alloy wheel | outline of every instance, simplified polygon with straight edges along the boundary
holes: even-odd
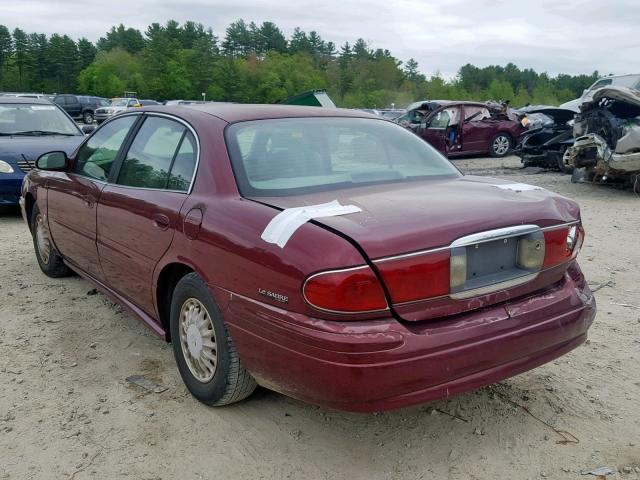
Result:
[[[215,334],[212,320],[204,305],[197,298],[189,298],[182,304],[179,321],[180,342],[184,358],[191,373],[197,380],[203,383],[209,382],[215,375],[217,363],[217,348]]]
[[[493,147],[495,154],[499,155],[503,155],[507,153],[510,147],[510,142],[508,138],[504,135],[500,135],[494,139]]]

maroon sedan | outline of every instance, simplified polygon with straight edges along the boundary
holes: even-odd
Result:
[[[52,278],[76,271],[172,344],[179,370],[192,395],[208,405],[225,405],[249,396],[257,384],[306,401],[345,410],[376,411],[425,402],[483,386],[548,362],[583,343],[595,314],[595,302],[575,259],[584,237],[577,204],[540,188],[495,179],[464,176],[425,142],[398,125],[357,111],[284,106],[215,104],[189,107],[149,107],[113,117],[88,138],[70,158],[60,151],[42,155],[24,182],[22,208],[33,236],[37,259],[43,271]]]
[[[517,114],[484,103],[449,101],[433,101],[417,102],[409,106],[405,114],[394,120],[413,131],[447,157],[452,157],[468,155],[488,154],[494,157],[505,157],[518,142],[519,137],[526,131]]]

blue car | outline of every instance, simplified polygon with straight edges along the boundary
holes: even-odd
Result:
[[[88,125],[81,130],[66,112],[56,105],[44,99],[17,97],[0,97],[0,206],[15,206],[19,202],[22,181],[26,173],[35,166],[35,161],[41,154],[55,150],[65,151],[69,156],[82,141],[85,133],[95,127]]]

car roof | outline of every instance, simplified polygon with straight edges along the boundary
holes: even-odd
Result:
[[[0,103],[7,104],[36,104],[51,105],[51,103],[48,99],[44,98],[20,97],[10,97],[0,96]]]
[[[169,106],[155,106],[143,107],[142,111],[153,111],[169,113],[173,113],[179,116],[187,110],[199,112],[217,117],[229,123],[266,119],[312,117],[347,117],[380,119],[381,117],[361,111],[348,109],[285,105],[249,104],[217,103],[183,105]]]

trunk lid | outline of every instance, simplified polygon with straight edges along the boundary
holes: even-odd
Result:
[[[363,212],[331,217],[317,218],[313,221],[349,238],[358,245],[371,261],[398,255],[449,246],[455,240],[475,233],[507,227],[526,225],[536,225],[542,228],[574,221],[579,218],[579,209],[576,203],[547,190],[529,187],[504,180],[482,177],[467,176],[448,180],[433,180],[370,186],[287,197],[262,197],[255,200],[283,209],[324,203],[337,200],[343,205],[357,205]],[[541,275],[527,285],[521,285],[505,291],[469,298],[456,298],[443,297],[393,306],[397,315],[407,320],[418,320],[462,312],[505,300],[515,294],[525,294],[533,288],[538,289],[560,280],[563,272]]]

